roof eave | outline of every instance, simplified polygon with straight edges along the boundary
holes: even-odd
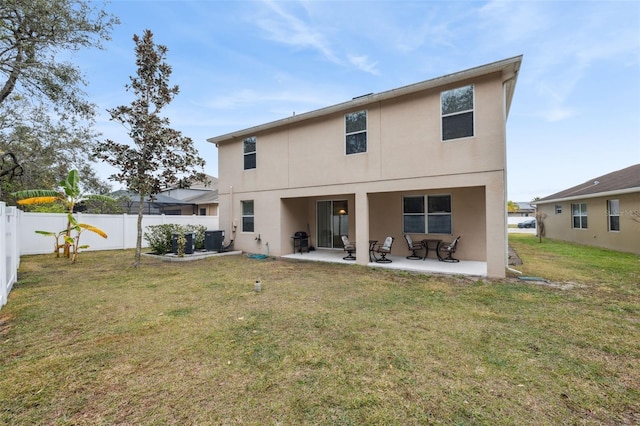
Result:
[[[502,79],[505,86],[506,106],[507,116],[510,107],[515,85],[522,60],[522,55],[514,57],[454,73],[387,91],[355,98],[349,101],[282,119],[207,139],[208,142],[218,145],[230,142],[260,133],[268,130],[346,110],[354,109],[364,105],[382,101],[449,84],[498,72],[502,72]]]
[[[588,194],[578,195],[567,197],[562,197],[545,200],[538,200],[531,203],[535,205],[540,204],[546,204],[558,202],[580,200],[584,199],[605,197],[640,192],[640,187],[634,187],[628,188],[601,192]]]

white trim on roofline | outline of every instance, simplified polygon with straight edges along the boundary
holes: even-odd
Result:
[[[531,202],[532,205],[553,203],[563,201],[572,201],[585,199],[605,197],[619,195],[621,195],[638,192],[640,193],[640,187],[633,187],[619,190],[615,190],[596,193],[574,196],[557,198],[548,200]]]

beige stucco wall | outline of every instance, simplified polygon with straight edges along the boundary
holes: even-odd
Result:
[[[626,252],[640,254],[640,192],[628,194],[612,195],[601,197],[561,201],[542,204],[538,204],[538,210],[546,215],[544,220],[546,233],[546,237],[554,239],[601,247]],[[571,203],[587,203],[587,229],[574,229],[572,225]],[[607,200],[618,199],[620,203],[620,231],[608,231]],[[561,205],[562,213],[556,214],[555,205]]]
[[[475,84],[476,108],[474,137],[442,142],[440,127],[440,95],[442,88],[425,91],[388,101],[370,104],[358,109],[367,109],[367,153],[345,155],[344,114],[356,110],[348,110],[318,119],[305,121],[257,135],[257,168],[243,171],[243,140],[219,146],[219,194],[225,193],[231,185],[238,191],[250,191],[335,185],[382,180],[500,170],[505,169],[505,140],[501,82],[498,75],[475,82],[468,81],[460,82],[456,87]]]
[[[234,191],[220,196],[220,206],[228,206],[219,211],[221,229],[231,229],[234,222],[237,226],[234,238],[235,248],[254,253],[267,253],[278,256],[292,252],[291,236],[297,231],[310,232],[312,245],[317,241],[315,225],[316,204],[318,200],[347,200],[349,207],[349,237],[365,245],[358,250],[365,264],[368,240],[374,239],[381,241],[388,235],[396,238],[393,253],[400,255],[408,253],[402,230],[402,197],[406,195],[451,194],[453,231],[451,235],[437,235],[413,234],[414,239],[435,238],[450,241],[458,235],[462,236],[457,255],[460,259],[487,261],[489,276],[501,276],[504,272],[506,249],[506,216],[504,208],[505,202],[502,172],[487,172],[467,175],[428,177],[397,181],[350,184],[340,187],[345,192],[336,192],[336,186],[323,186],[300,189],[245,192],[238,193]],[[254,200],[255,232],[241,232],[241,204],[242,200]],[[359,230],[359,222],[368,224],[365,230]],[[356,202],[360,198],[367,199],[366,204]]]
[[[367,253],[368,239],[382,240],[387,235],[395,236],[394,253],[402,254],[408,252],[402,234],[402,196],[413,194],[452,194],[453,233],[442,237],[446,242],[461,234],[458,256],[462,259],[487,261],[488,276],[504,276],[506,253],[505,123],[501,74],[496,73],[473,81],[462,81],[454,85],[432,89],[284,126],[256,134],[257,168],[243,171],[242,137],[219,145],[219,212],[221,228],[233,231],[232,224],[236,223],[235,248],[250,252],[267,253],[278,256],[291,252],[291,237],[295,231],[310,231],[315,245],[315,204],[318,199],[348,199],[350,204],[350,232],[358,244],[358,253]],[[471,84],[475,85],[475,137],[441,142],[440,91]],[[344,113],[367,109],[367,153],[345,156]],[[241,200],[254,200],[255,233],[241,233]],[[365,262],[364,255],[357,262]]]

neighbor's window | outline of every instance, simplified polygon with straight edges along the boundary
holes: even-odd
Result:
[[[243,143],[244,163],[244,170],[252,169],[256,169],[256,137],[255,136],[244,139]]]
[[[572,204],[572,224],[573,228],[580,229],[587,229],[587,203],[578,203],[576,204]]]
[[[452,232],[451,195],[441,195],[431,196],[431,195],[427,197],[428,203],[427,202],[428,208],[427,225],[428,233],[443,234],[451,234]]]
[[[431,195],[427,196],[407,196],[403,198],[403,233],[410,233],[447,234],[452,234],[451,195]]]
[[[474,86],[471,85],[454,89],[447,91],[441,93],[442,132],[442,141],[474,136]]]
[[[345,129],[346,153],[347,155],[359,153],[363,153],[367,151],[367,110],[350,113],[345,115]]]
[[[254,232],[254,200],[247,200],[245,201],[241,201],[242,207],[242,232]]]
[[[618,198],[613,200],[607,200],[608,207],[607,205],[608,221],[609,231],[620,231],[620,215],[619,202]]]
[[[562,212],[562,205],[560,204],[556,204],[555,207],[555,214],[561,214]]]
[[[424,196],[407,196],[403,198],[403,233],[425,233],[425,226],[426,224],[425,219]]]

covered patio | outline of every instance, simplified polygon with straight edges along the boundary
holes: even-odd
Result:
[[[428,257],[426,260],[415,260],[407,259],[405,255],[392,255],[386,257],[393,262],[385,263],[369,262],[367,266],[385,269],[399,270],[427,274],[447,274],[452,275],[487,276],[487,263],[482,261],[462,260],[456,263],[442,262],[435,258]],[[346,254],[343,250],[327,249],[318,249],[307,252],[283,255],[282,258],[303,261],[338,263],[353,265],[357,263],[352,260],[343,260]]]

